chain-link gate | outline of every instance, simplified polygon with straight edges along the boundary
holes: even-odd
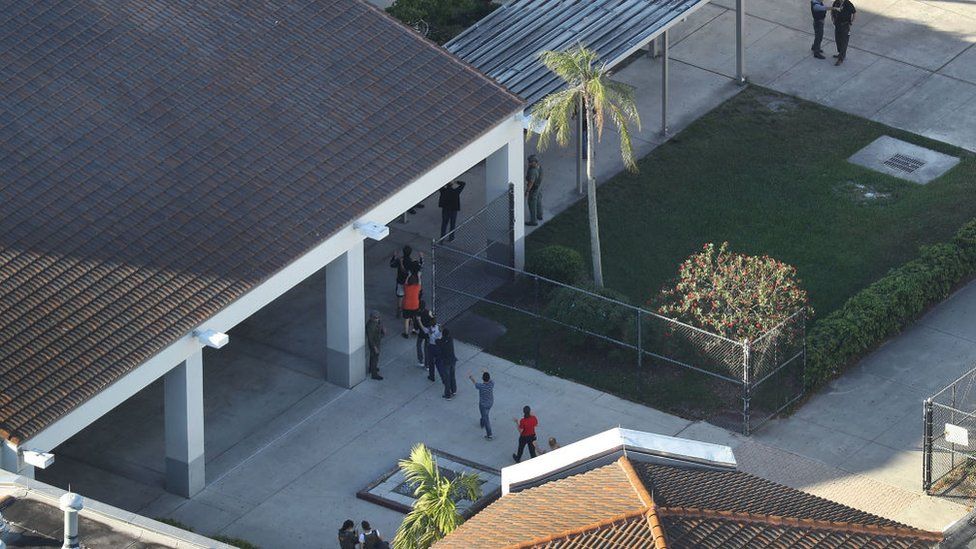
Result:
[[[976,496],[976,437],[976,414],[976,367],[923,402],[923,488],[928,494]]]

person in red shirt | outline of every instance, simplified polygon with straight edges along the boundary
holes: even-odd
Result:
[[[529,406],[523,406],[523,419],[514,419],[519,432],[518,451],[512,455],[513,458],[516,463],[520,462],[525,448],[527,447],[532,458],[536,457],[536,452],[534,444],[536,437],[535,430],[539,420],[531,414],[531,410]]]

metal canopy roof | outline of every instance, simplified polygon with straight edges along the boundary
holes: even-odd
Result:
[[[579,42],[598,53],[611,68],[651,41],[709,0],[513,0],[495,11],[446,44],[446,48],[526,100],[530,106],[545,96],[562,88],[564,82],[539,62],[539,53],[548,50],[565,50]]]

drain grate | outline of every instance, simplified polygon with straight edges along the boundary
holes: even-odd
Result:
[[[892,168],[908,173],[912,173],[925,165],[926,161],[916,157],[900,154],[895,154],[883,162],[883,164]]]

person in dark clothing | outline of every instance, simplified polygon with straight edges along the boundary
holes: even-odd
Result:
[[[525,224],[530,226],[534,226],[543,219],[541,186],[543,181],[543,172],[538,158],[535,154],[528,157],[528,168],[526,173],[525,190],[529,211],[529,219]]]
[[[354,522],[350,519],[344,522],[338,533],[339,549],[355,549],[359,544],[359,539],[358,532],[356,531]]]
[[[415,317],[415,324],[418,331],[416,345],[416,351],[418,363],[418,367],[428,367],[428,378],[434,381],[434,370],[435,366],[431,358],[430,353],[425,352],[430,342],[430,331],[436,324],[436,319],[433,313],[427,308],[424,301],[420,301],[420,308]]]
[[[823,0],[811,0],[811,12],[813,19],[813,25],[815,38],[811,49],[815,58],[825,59],[821,46],[823,37],[825,19],[828,9],[823,3]]]
[[[851,0],[834,0],[831,13],[832,18],[835,28],[835,41],[837,46],[838,54],[833,56],[837,59],[834,65],[839,65],[843,63],[846,58],[850,34],[850,30],[855,18],[856,10]]]
[[[444,391],[443,398],[449,400],[453,399],[457,391],[456,376],[456,368],[457,358],[455,354],[453,339],[448,328],[441,331],[441,336],[437,343],[437,369],[444,387]]]
[[[386,332],[382,324],[379,312],[374,310],[371,314],[366,326],[366,337],[368,346],[369,360],[369,373],[372,379],[377,380],[385,379],[380,375],[378,365],[381,341]]]
[[[535,430],[538,424],[537,418],[531,414],[531,410],[529,406],[523,406],[523,419],[514,419],[519,433],[518,448],[517,452],[512,455],[513,459],[516,463],[520,462],[525,448],[527,447],[532,458],[536,458],[536,452],[534,443],[536,439]]]
[[[384,547],[388,548],[389,546],[382,538],[377,530],[371,527],[370,523],[364,520],[360,523],[363,530],[359,535],[359,541],[363,549],[380,549]]]
[[[415,274],[419,277],[422,269],[424,257],[422,251],[417,260],[412,257],[413,249],[408,245],[403,247],[402,252],[402,256],[394,252],[389,264],[390,267],[396,269],[395,297],[396,299],[396,318],[400,318],[403,310],[402,304],[404,295],[404,285],[411,274]]]
[[[452,242],[455,238],[453,232],[456,226],[457,216],[460,209],[460,195],[466,184],[464,181],[457,181],[448,184],[441,188],[438,205],[442,209],[441,239],[448,233],[448,227],[449,225],[451,234],[448,240]]]

